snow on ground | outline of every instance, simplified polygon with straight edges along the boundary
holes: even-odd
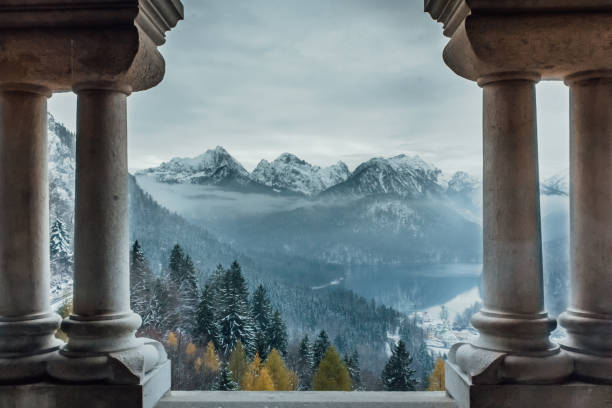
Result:
[[[464,292],[442,305],[434,306],[416,313],[422,320],[422,326],[425,330],[427,337],[426,343],[430,351],[435,356],[448,354],[450,348],[454,343],[461,342],[467,342],[477,335],[477,331],[473,328],[464,329],[458,330],[453,328],[453,322],[456,316],[477,302],[482,302],[478,288],[476,287],[468,291]],[[448,320],[442,320],[440,315],[443,306],[445,306],[448,312]]]
[[[444,304],[444,305],[448,311],[450,322],[454,321],[456,315],[462,313],[463,311],[477,302],[482,302],[478,287],[475,287],[470,290],[462,293]],[[433,320],[440,320],[440,313],[442,309],[442,305],[437,305],[424,310],[423,315],[428,317]]]
[[[313,290],[318,290],[326,288],[330,286],[334,286],[340,284],[344,279],[344,277],[340,277],[340,278],[333,280],[330,282],[326,284],[319,286],[314,286],[310,288]]]

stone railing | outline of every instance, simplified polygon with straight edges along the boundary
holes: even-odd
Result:
[[[455,402],[443,392],[209,392],[189,391],[177,392],[173,391],[162,399],[155,408],[252,408],[391,408],[456,408]]]

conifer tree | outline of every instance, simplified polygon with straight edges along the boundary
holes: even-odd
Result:
[[[175,244],[171,252],[170,256],[168,270],[169,268],[169,275],[172,281],[177,287],[180,286],[184,276],[184,263],[185,255],[184,251],[179,244]]]
[[[313,390],[322,391],[351,391],[351,381],[349,373],[334,346],[330,346],[326,352],[315,373],[313,379]]]
[[[412,358],[409,353],[403,340],[400,340],[397,345],[392,347],[392,355],[386,364],[382,374],[382,379],[385,390],[390,391],[415,391],[418,382],[414,379],[415,371],[412,367]]]
[[[445,391],[445,365],[443,357],[439,357],[436,361],[433,372],[431,374],[428,379],[428,386],[427,391]]]
[[[238,384],[234,381],[232,373],[227,364],[223,363],[221,366],[218,377],[217,382],[215,385],[214,390],[219,391],[234,391],[238,390]]]
[[[299,379],[299,390],[307,390],[311,388],[314,364],[312,346],[307,335],[306,335],[300,343],[298,351],[297,372]]]
[[[54,275],[59,274],[62,280],[65,274],[72,275],[72,252],[70,246],[70,238],[63,222],[58,217],[50,229],[50,256],[52,272]]]
[[[285,324],[281,316],[279,311],[275,311],[268,329],[268,333],[269,345],[270,349],[275,349],[279,351],[281,355],[285,356],[287,351],[288,341],[287,329]]]
[[[242,343],[239,339],[236,345],[230,356],[229,363],[229,370],[231,370],[233,378],[236,382],[240,382],[246,370],[247,366],[247,361],[246,354],[242,345]]]
[[[173,307],[172,300],[169,294],[166,282],[158,278],[154,284],[150,308],[150,313],[151,325],[161,332],[174,329],[176,326],[176,311]]]
[[[255,291],[252,298],[252,314],[255,332],[255,348],[257,353],[259,353],[262,359],[266,359],[271,347],[269,339],[269,330],[272,318],[272,312],[270,300],[266,290],[264,286],[260,284]]]
[[[292,373],[286,366],[278,350],[272,349],[264,366],[268,371],[273,381],[275,391],[291,391],[295,390],[294,386]]]
[[[142,326],[147,327],[153,324],[151,307],[152,299],[152,273],[141,246],[137,240],[133,244],[130,254],[130,299],[131,309],[136,313],[140,315],[142,319]]]
[[[248,299],[248,290],[239,265],[235,260],[231,267],[225,274],[221,288],[219,290],[219,304],[218,324],[219,330],[218,341],[219,347],[224,356],[228,357],[239,339],[242,343],[248,356],[254,354],[254,342],[255,336]]]
[[[356,349],[353,353],[345,355],[344,360],[346,366],[349,372],[350,377],[353,390],[359,390],[361,387],[361,375],[359,355]]]
[[[211,341],[218,345],[218,340],[217,338],[219,330],[216,320],[215,311],[215,303],[214,305],[215,296],[212,285],[210,283],[206,283],[200,297],[196,311],[195,336],[200,344],[205,344]]]
[[[315,372],[317,369],[327,350],[331,346],[327,333],[322,329],[313,345],[313,368]]]

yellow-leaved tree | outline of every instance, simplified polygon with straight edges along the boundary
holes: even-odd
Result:
[[[443,358],[439,357],[436,361],[434,368],[431,375],[430,375],[428,380],[429,384],[427,391],[445,391],[445,364]]]
[[[265,366],[273,381],[275,390],[280,391],[295,391],[297,384],[295,380],[295,374],[286,367],[278,350],[274,349],[269,353]]]
[[[313,378],[313,390],[318,391],[351,391],[351,381],[349,373],[344,363],[340,357],[334,346],[330,346],[327,350]]]
[[[232,373],[232,379],[240,384],[243,377],[247,367],[248,361],[247,363],[246,354],[244,348],[240,340],[238,340],[235,347],[230,356],[229,365],[229,369]]]
[[[255,382],[253,391],[275,391],[274,383],[266,367],[262,367],[257,378]]]
[[[215,349],[214,345],[211,340],[207,345],[206,350],[204,354],[204,365],[206,369],[212,372],[218,372],[220,367],[220,361]]]
[[[242,378],[241,385],[242,390],[249,391],[274,391],[274,382],[273,382],[269,372],[264,366],[258,353],[257,353],[251,363],[246,368]]]

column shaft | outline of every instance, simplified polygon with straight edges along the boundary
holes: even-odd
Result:
[[[565,81],[570,86],[571,102],[571,153],[570,162],[571,184],[571,298],[569,310],[561,316],[561,322],[568,332],[568,337],[562,345],[574,354],[576,365],[576,374],[581,377],[612,381],[612,120],[610,113],[612,102],[612,78],[578,75]]]
[[[82,317],[120,314],[129,312],[129,240],[127,146],[126,95],[121,92],[98,90],[85,90],[78,93],[77,132],[76,195],[75,214],[75,278],[74,313]]]
[[[64,352],[110,352],[132,348],[138,345],[134,333],[140,325],[140,318],[130,310],[129,269],[127,135],[126,100],[127,96],[124,92],[104,89],[84,89],[78,91],[77,114],[75,235],[74,312],[62,327],[70,337]]]
[[[128,91],[115,84],[97,83],[76,90],[78,96],[77,117],[77,159],[76,184],[74,311],[62,324],[62,328],[69,336],[68,344],[61,350],[60,358],[49,365],[49,372],[53,377],[66,381],[104,381],[126,384],[140,383],[146,373],[168,361],[163,347],[152,340],[134,337],[141,322],[141,318],[130,310],[128,189],[126,100]]]
[[[51,313],[49,302],[50,279],[49,256],[49,199],[47,177],[47,117],[46,102],[51,92],[45,89],[21,85],[0,89],[0,379],[36,377],[44,374],[44,366],[39,361],[32,364],[20,360],[29,356],[42,354],[58,349],[60,342],[54,338],[54,332],[59,326],[60,317]]]
[[[484,260],[482,277],[484,305],[482,311],[473,318],[473,325],[480,330],[480,336],[475,345],[496,351],[521,352],[546,351],[553,348],[548,338],[556,323],[544,313],[543,278],[540,221],[539,184],[535,93],[535,78],[503,77],[480,81],[483,88],[484,127],[483,132],[483,238]]]
[[[454,346],[449,355],[449,365],[469,374],[472,384],[496,384],[502,382],[535,383],[553,383],[564,380],[571,372],[571,359],[549,340],[549,333],[556,327],[556,322],[548,317],[544,309],[542,253],[541,247],[540,212],[535,87],[539,75],[528,73],[504,73],[480,79],[479,83],[483,88],[483,152],[484,156],[483,193],[483,240],[484,258],[482,282],[484,306],[473,318],[472,323],[480,335],[470,344],[460,343]]]

